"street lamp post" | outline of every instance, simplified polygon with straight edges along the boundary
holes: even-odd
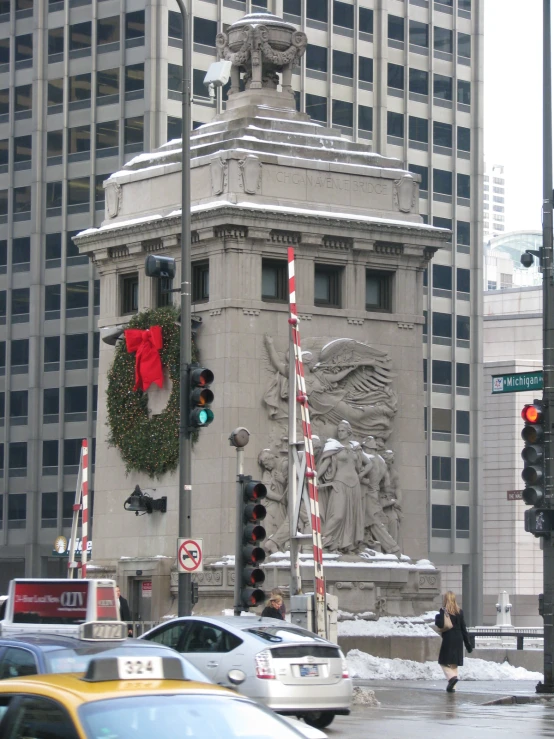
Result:
[[[192,362],[191,329],[191,264],[190,241],[191,225],[190,202],[190,155],[191,95],[191,72],[189,38],[189,16],[183,0],[177,0],[183,23],[182,84],[182,205],[181,228],[181,288],[180,371],[180,406],[179,453],[178,538],[191,538],[191,498],[192,494],[191,453],[191,440],[188,426],[190,413],[189,402],[190,366]],[[178,573],[178,616],[190,616],[192,609],[191,575],[187,573]]]

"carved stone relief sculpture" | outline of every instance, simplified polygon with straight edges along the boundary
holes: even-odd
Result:
[[[210,165],[210,172],[212,191],[212,195],[219,195],[223,193],[226,187],[227,175],[227,161],[222,160],[219,156],[211,160]]]
[[[402,212],[407,213],[411,213],[415,207],[416,203],[416,194],[417,190],[415,181],[413,177],[407,174],[394,182],[393,191],[393,202],[395,207]]]
[[[122,190],[120,184],[114,181],[109,183],[105,189],[106,210],[109,217],[114,218],[118,215],[121,206]]]
[[[262,164],[258,157],[254,155],[248,155],[239,162],[241,177],[241,181],[244,192],[250,194],[255,194],[260,190],[261,186]]]

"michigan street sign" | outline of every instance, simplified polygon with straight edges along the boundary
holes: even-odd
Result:
[[[543,388],[543,375],[542,371],[535,372],[507,374],[507,375],[492,376],[492,394],[506,393],[524,391],[539,390]]]

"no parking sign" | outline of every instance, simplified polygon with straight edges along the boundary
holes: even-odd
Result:
[[[178,562],[178,571],[184,573],[203,572],[203,557],[202,553],[203,539],[178,539],[178,552],[177,556]]]

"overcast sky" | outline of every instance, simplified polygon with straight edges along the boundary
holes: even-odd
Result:
[[[485,0],[485,95],[484,118],[485,158],[488,165],[505,164],[506,188],[506,230],[541,229],[542,166],[542,0]]]

